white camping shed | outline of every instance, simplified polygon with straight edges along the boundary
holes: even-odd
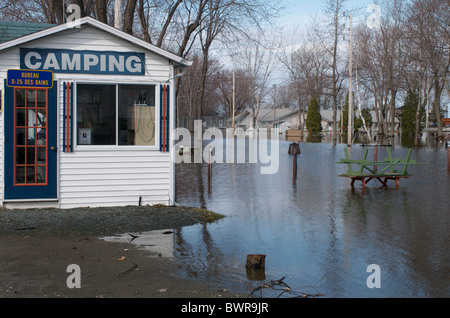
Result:
[[[0,83],[1,99],[0,130],[3,136],[0,140],[0,205],[8,208],[35,207],[56,207],[61,208],[166,204],[174,204],[175,181],[174,164],[171,158],[173,143],[171,135],[175,124],[175,80],[191,62],[89,17],[85,17],[75,22],[47,27],[42,30],[0,43]]]

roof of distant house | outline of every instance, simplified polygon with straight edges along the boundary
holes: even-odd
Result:
[[[283,118],[292,114],[298,113],[298,110],[289,108],[278,108],[276,109],[264,109],[264,112],[261,114],[262,109],[260,112],[259,121],[266,121],[268,122],[277,121]]]

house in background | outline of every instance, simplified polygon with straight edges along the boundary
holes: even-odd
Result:
[[[257,117],[256,124],[258,128],[287,127],[298,127],[298,110],[293,109],[289,108],[279,108],[275,109],[269,108],[261,108]],[[242,112],[235,117],[235,127],[239,127],[244,129],[253,128],[253,113],[251,108],[247,108]]]
[[[287,108],[283,108],[275,109],[264,108],[260,109],[257,121],[257,126],[260,128],[265,128],[278,127],[281,132],[292,129],[297,130],[301,124],[304,124],[306,117],[306,113],[299,116],[299,113],[297,109]],[[253,117],[251,108],[247,108],[235,118],[235,126],[247,129],[253,127]],[[321,109],[320,111],[322,119],[322,132],[330,132],[333,128],[333,110],[329,109]],[[371,112],[372,120],[372,127],[370,127],[372,133],[377,133],[379,126],[377,119],[376,112],[372,110]],[[340,110],[338,110],[336,116],[337,126],[339,132],[340,130],[339,123],[340,123],[342,115]],[[400,121],[396,116],[395,121],[395,131],[400,131]],[[306,127],[304,126],[305,131],[307,131]],[[346,121],[344,121],[344,125],[346,125]],[[361,128],[361,132],[365,129]]]
[[[257,121],[257,127],[262,128],[268,128],[277,127],[281,133],[287,130],[293,129],[295,130],[300,127],[300,123],[304,123],[304,116],[306,119],[306,114],[299,114],[298,109],[286,108],[280,108],[274,109],[264,108],[259,110],[259,115]],[[245,129],[253,127],[253,117],[252,110],[249,108],[245,110],[235,118],[235,123],[236,127],[241,127]],[[322,127],[324,131],[330,130],[332,126],[332,121],[328,118],[331,118],[328,110],[321,110],[322,120]]]

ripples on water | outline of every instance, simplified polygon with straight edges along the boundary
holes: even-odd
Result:
[[[277,279],[286,276],[285,281],[294,290],[310,293],[318,292],[328,297],[450,297],[449,274],[449,192],[450,178],[447,174],[447,155],[445,150],[422,149],[413,152],[412,158],[421,164],[407,169],[415,176],[400,181],[400,187],[396,190],[392,180],[387,189],[372,180],[363,195],[358,181],[353,190],[348,179],[338,177],[347,167],[335,163],[344,157],[344,145],[300,143],[302,152],[297,161],[297,175],[293,175],[293,157],[288,155],[289,142],[282,141],[280,147],[280,169],[276,175],[261,175],[258,164],[213,164],[212,177],[208,180],[208,164],[179,164],[176,168],[176,201],[182,205],[201,207],[229,216],[216,223],[189,227],[178,230],[175,237],[175,251],[178,258],[185,262],[187,268],[186,275],[234,291],[247,292],[261,283],[247,279],[245,268],[246,254],[266,253],[266,280]],[[365,272],[369,264],[378,264],[381,269],[381,289],[369,289],[365,282],[370,273]],[[408,150],[398,146],[391,150],[393,158],[404,158]],[[356,145],[352,147],[352,158],[361,158],[365,149]],[[385,158],[385,149],[379,148],[378,160]],[[374,153],[370,148],[369,157]],[[276,296],[269,293],[266,297]]]

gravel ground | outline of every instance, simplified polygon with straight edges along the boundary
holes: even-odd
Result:
[[[143,207],[96,208],[62,210],[58,209],[4,210],[0,212],[0,297],[12,297],[16,298],[37,297],[49,298],[62,297],[70,298],[81,297],[92,298],[96,297],[111,298],[119,297],[174,298],[188,298],[241,297],[229,291],[220,290],[220,286],[206,286],[190,279],[182,279],[180,273],[183,269],[174,259],[155,256],[150,257],[147,252],[140,250],[130,243],[105,242],[101,237],[129,232],[136,233],[157,230],[173,229],[191,225],[201,222],[212,222],[221,216],[198,209],[178,207],[147,206]],[[81,288],[68,289],[66,282],[70,274],[66,271],[69,264],[78,264],[81,270]]]
[[[37,209],[15,210],[3,210],[0,214],[0,234],[16,234],[22,231],[32,231],[57,235],[110,235],[131,232],[148,231],[188,226],[201,222],[213,221],[220,216],[206,210],[182,207],[150,206],[139,207],[137,206],[130,206],[126,207],[96,208],[58,209]]]

